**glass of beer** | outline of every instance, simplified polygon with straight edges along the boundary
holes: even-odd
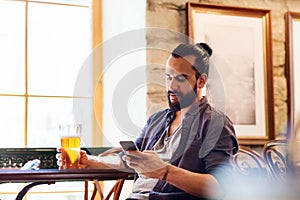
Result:
[[[81,131],[82,127],[81,124],[72,123],[70,124],[63,124],[59,125],[60,134],[61,138],[61,146],[64,149],[66,153],[65,164],[63,167],[65,169],[73,169],[78,168],[79,163],[80,159],[80,143]]]

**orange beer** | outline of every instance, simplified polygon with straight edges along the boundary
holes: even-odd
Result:
[[[60,128],[61,140],[61,147],[65,149],[66,154],[65,163],[66,161],[64,168],[68,169],[69,168],[77,168],[78,165],[80,160],[80,143],[81,129],[81,125],[75,124],[68,124],[64,125],[60,125],[59,130]]]
[[[75,137],[70,136],[66,137],[62,137],[61,140],[61,145],[65,150],[67,154],[66,161],[67,168],[76,168],[77,165],[78,167],[80,156],[80,137]]]

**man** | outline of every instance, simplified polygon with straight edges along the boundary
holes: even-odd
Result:
[[[209,58],[212,52],[209,46],[203,42],[195,45],[181,44],[174,49],[167,62],[166,69],[166,78],[167,94],[170,108],[157,112],[150,117],[140,136],[135,142],[140,151],[128,151],[121,157],[131,169],[132,167],[137,173],[134,183],[132,193],[129,199],[166,199],[187,200],[211,198],[221,198],[224,194],[224,187],[227,181],[227,177],[231,175],[232,169],[230,162],[231,157],[238,149],[238,144],[232,123],[227,116],[211,107],[202,93],[206,83],[209,69]],[[84,167],[101,167],[111,165],[106,157],[110,153],[106,153],[98,157],[87,155],[83,151],[81,162]],[[60,156],[59,163],[62,166],[64,156]],[[117,161],[113,166],[120,166]],[[119,148],[109,152],[116,152]]]

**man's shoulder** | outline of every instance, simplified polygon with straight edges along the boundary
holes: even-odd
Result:
[[[211,105],[212,104],[206,104],[208,105],[204,108],[205,112],[204,113],[209,115],[213,117],[219,117],[229,119],[229,118],[225,112],[226,111],[223,111],[220,109]]]
[[[205,107],[202,107],[202,109],[199,113],[201,117],[201,119],[205,121],[205,123],[209,124],[225,126],[229,126],[232,127],[233,125],[233,123],[227,114],[223,111],[207,103]],[[202,121],[199,123],[203,123],[203,121]]]

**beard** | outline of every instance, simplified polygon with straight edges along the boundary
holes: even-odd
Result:
[[[196,98],[197,86],[196,83],[192,91],[185,95],[184,96],[181,92],[174,90],[176,91],[170,91],[170,89],[167,93],[168,101],[170,109],[175,112],[181,110],[181,109],[186,107],[194,103],[194,102]],[[169,95],[172,94],[173,94],[181,98],[181,100],[175,103],[171,103]]]

